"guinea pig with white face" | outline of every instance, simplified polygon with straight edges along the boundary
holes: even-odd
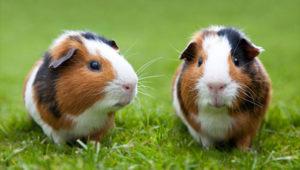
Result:
[[[44,56],[32,69],[27,78],[24,85],[24,99],[26,108],[36,123],[43,129],[44,133],[56,143],[61,144],[79,139],[86,139],[99,141],[107,131],[109,129],[114,126],[114,112],[129,104],[136,95],[138,77],[131,65],[127,62],[125,58],[118,53],[118,47],[114,41],[108,40],[93,33],[80,31],[66,31],[56,39]]]
[[[252,141],[258,130],[266,112],[271,96],[271,83],[269,77],[260,61],[257,57],[263,49],[255,45],[240,31],[236,29],[219,26],[213,26],[197,32],[181,55],[182,63],[178,68],[173,81],[173,105],[177,114],[182,120],[193,137],[206,148],[220,144],[228,144],[243,150],[249,149]]]

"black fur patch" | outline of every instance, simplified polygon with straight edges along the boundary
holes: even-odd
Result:
[[[57,70],[52,70],[48,68],[51,61],[51,58],[49,53],[47,52],[44,56],[43,63],[40,67],[38,71],[35,79],[33,85],[36,91],[37,99],[37,103],[40,104],[45,105],[52,114],[57,118],[58,118],[62,115],[58,107],[58,105],[56,99],[56,81],[59,77],[58,72]]]
[[[105,37],[99,36],[93,33],[89,32],[85,32],[81,34],[83,37],[89,40],[93,40],[103,42],[113,48],[117,48],[117,46],[115,42],[111,40],[106,39]]]
[[[226,36],[230,44],[231,48],[231,55],[233,58],[237,58],[239,62],[239,67],[242,67],[252,61],[252,59],[248,57],[246,52],[245,49],[243,49],[241,45],[241,41],[244,41],[244,38],[236,29],[232,28],[224,28],[224,29],[219,30],[217,34],[220,36]]]

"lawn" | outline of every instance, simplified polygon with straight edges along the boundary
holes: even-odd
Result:
[[[230,2],[213,0],[207,1],[157,1],[136,0],[132,1],[64,1],[54,0],[48,1],[26,0],[18,1],[0,0],[0,169],[102,169],[106,168],[121,169],[243,169],[300,169],[300,50],[299,46],[300,36],[300,1],[253,0],[244,2],[236,0]],[[65,29],[90,30],[116,40],[122,53],[130,62],[136,70],[151,60],[156,61],[144,70],[140,77],[153,76],[142,80],[142,84],[151,87],[139,89],[145,94],[140,93],[134,103],[118,112],[116,116],[116,126],[105,138],[100,145],[95,146],[90,144],[82,148],[65,146],[59,147],[53,144],[29,119],[22,100],[23,79],[35,61],[40,58],[55,37]],[[185,47],[192,33],[211,24],[218,24],[235,26],[244,30],[255,43],[265,48],[265,52],[259,56],[269,73],[273,83],[273,99],[264,123],[253,144],[253,149],[249,152],[242,152],[237,150],[227,151],[214,149],[205,150],[194,141],[179,119],[175,116],[171,103],[171,79],[176,67],[179,63],[179,54]]]

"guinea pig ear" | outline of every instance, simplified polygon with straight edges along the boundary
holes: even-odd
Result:
[[[240,45],[245,51],[250,58],[253,58],[257,56],[262,52],[265,50],[261,47],[259,47],[250,42],[250,41],[243,38],[240,42]]]
[[[181,60],[184,59],[187,61],[192,61],[196,55],[197,51],[197,43],[195,42],[193,42],[189,44],[183,52],[180,57]]]
[[[75,53],[77,49],[75,48],[70,48],[67,52],[67,53],[60,57],[60,58],[53,61],[49,64],[49,68],[51,69],[55,69],[57,68],[65,62],[74,56]]]
[[[108,43],[111,47],[118,51],[119,49],[119,48],[114,40],[109,40]]]

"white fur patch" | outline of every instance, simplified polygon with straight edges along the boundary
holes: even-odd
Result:
[[[226,88],[222,92],[221,97],[223,102],[228,105],[231,105],[233,100],[237,93],[239,85],[230,76],[229,71],[228,58],[230,55],[231,47],[227,38],[222,36],[213,35],[205,38],[203,44],[203,49],[207,56],[207,60],[204,63],[204,70],[203,77],[199,78],[198,83],[196,88],[198,89],[200,95],[198,100],[199,104],[203,106],[207,106],[211,101],[213,97],[207,85],[207,84],[212,83],[222,83],[226,84]]]
[[[220,82],[218,81],[230,82],[231,79],[229,75],[228,56],[230,55],[231,47],[227,39],[228,38],[216,36],[209,36],[204,39],[203,45],[203,49],[207,56],[207,60],[205,62],[205,68],[204,73],[203,80],[210,79],[206,81],[215,81]]]
[[[209,27],[208,30],[211,31],[217,32],[220,31],[220,30],[226,28],[224,26],[218,25],[213,25]]]
[[[217,108],[207,107],[205,108],[200,108],[202,109],[200,113],[199,114],[198,121],[200,122],[202,130],[208,137],[209,138],[213,139],[213,141],[217,140],[221,140],[225,138],[227,134],[227,133],[231,128],[233,123],[233,119],[228,113],[227,108],[223,107],[224,108]]]
[[[110,105],[107,109],[106,104],[101,101],[100,101],[96,103],[91,107],[82,113],[78,116],[68,115],[66,116],[74,122],[74,126],[71,130],[66,130],[62,129],[58,132],[60,136],[64,138],[65,141],[72,140],[77,137],[82,137],[101,129],[105,124],[107,120],[108,116],[108,113],[113,110]]]

